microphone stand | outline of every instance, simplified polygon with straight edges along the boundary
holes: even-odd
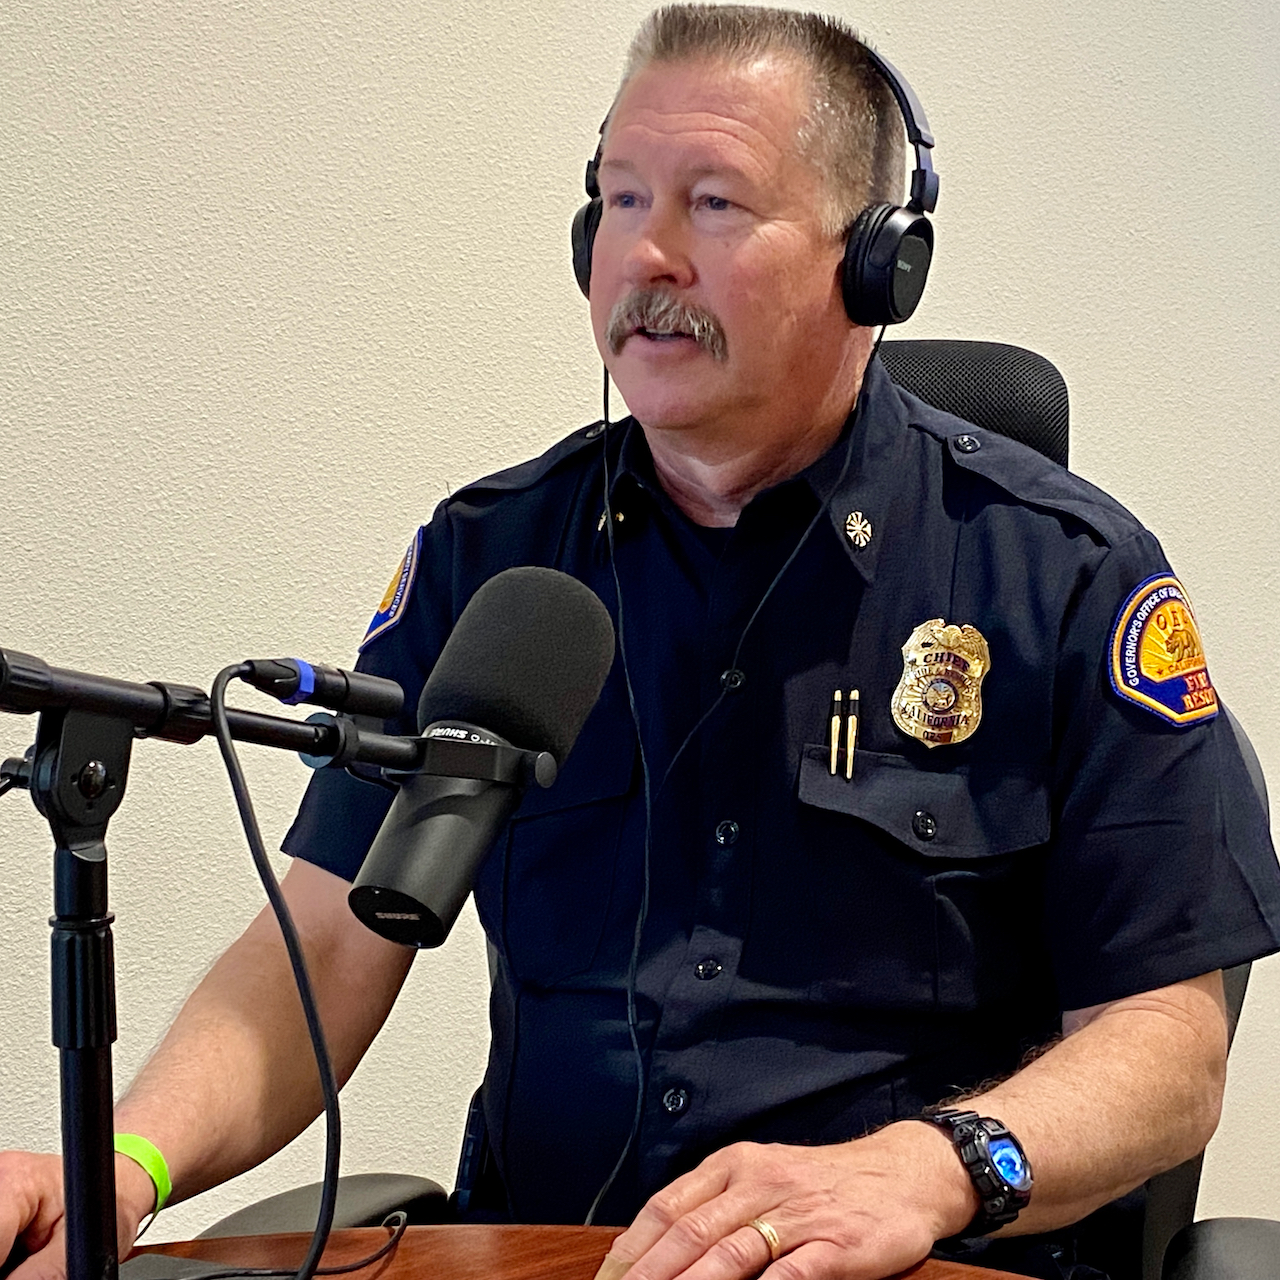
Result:
[[[124,796],[134,738],[153,737],[190,745],[212,731],[208,696],[194,687],[158,682],[138,684],[56,668],[26,654],[0,649],[0,711],[40,715],[35,744],[22,759],[6,760],[0,768],[0,795],[12,787],[28,789],[54,838],[54,915],[51,920],[52,1036],[59,1055],[68,1280],[117,1280],[118,1268],[116,1229],[111,1045],[117,1037],[112,922],[108,909],[106,832]],[[305,723],[256,713],[227,711],[233,738],[299,752],[310,764],[342,766],[357,762],[412,772],[424,754],[420,740],[363,732],[351,720],[321,713]]]
[[[133,725],[124,720],[60,708],[41,714],[29,786],[34,803],[49,823],[54,839],[54,915],[51,921],[52,1039],[59,1052],[68,1277],[112,1277],[116,1258],[116,1229],[113,1145],[111,1045],[117,1037],[111,916],[107,908],[106,826],[123,797],[132,747]]]

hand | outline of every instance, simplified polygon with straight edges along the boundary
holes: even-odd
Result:
[[[10,1273],[13,1280],[63,1280],[66,1273],[62,1157],[7,1150],[0,1153],[0,1261],[15,1247],[31,1255]],[[117,1155],[115,1160],[119,1257],[123,1258],[133,1246],[139,1224],[154,1204],[154,1187],[148,1175],[133,1160]]]
[[[836,1146],[804,1147],[739,1143],[721,1150],[656,1195],[644,1207],[630,1228],[615,1241],[609,1256],[617,1264],[631,1264],[626,1280],[738,1280],[763,1273],[768,1280],[880,1280],[913,1266],[928,1254],[935,1241],[962,1230],[978,1210],[978,1198],[946,1135],[927,1125],[910,1121],[891,1125],[868,1137]],[[772,1262],[769,1243],[750,1221],[763,1219],[778,1233],[779,1259]]]

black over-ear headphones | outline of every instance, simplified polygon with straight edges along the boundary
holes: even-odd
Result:
[[[872,327],[902,322],[910,318],[922,296],[933,253],[934,231],[927,215],[936,209],[939,183],[930,154],[935,143],[920,102],[906,80],[889,61],[864,44],[866,56],[888,85],[899,107],[916,158],[907,205],[873,204],[861,212],[849,232],[842,267],[842,290],[846,311],[852,323]],[[592,249],[603,209],[597,173],[602,144],[586,167],[585,186],[589,201],[576,212],[571,229],[573,268],[582,294],[589,295]]]

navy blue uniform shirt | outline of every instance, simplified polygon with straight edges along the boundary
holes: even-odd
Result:
[[[1060,1030],[1061,1014],[1232,965],[1277,949],[1280,888],[1266,823],[1224,716],[1181,727],[1115,693],[1109,681],[1109,643],[1117,614],[1137,585],[1169,570],[1156,540],[1113,500],[1024,447],[951,418],[898,391],[876,362],[858,418],[831,452],[801,474],[753,498],[732,530],[699,530],[658,486],[643,434],[633,422],[576,432],[540,458],[459,490],[420,533],[406,599],[363,649],[361,668],[401,681],[410,710],[453,624],[481,582],[515,564],[554,566],[588,583],[618,619],[651,781],[650,904],[639,955],[637,1005],[645,1078],[640,1139],[597,1220],[626,1222],[652,1192],[732,1140],[826,1143],[844,1140],[1010,1070]],[[483,1109],[511,1215],[521,1221],[580,1221],[625,1145],[637,1096],[624,993],[643,881],[645,816],[640,749],[619,659],[555,786],[530,793],[479,873],[475,901],[498,958]],[[979,727],[965,741],[930,747],[904,733],[890,713],[908,636],[930,618],[977,628],[990,648]],[[317,773],[284,849],[350,879],[388,807],[388,793],[335,771]],[[828,712],[833,689],[862,693],[855,779],[829,773]],[[603,451],[610,457],[617,595],[604,522]],[[871,535],[861,546],[845,530],[855,511]]]

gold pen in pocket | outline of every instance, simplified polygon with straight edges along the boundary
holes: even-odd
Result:
[[[860,697],[858,689],[851,689],[849,697],[849,708],[846,714],[847,725],[846,748],[846,780],[852,780],[854,765],[854,756],[857,738]]]
[[[841,740],[842,714],[842,692],[838,688],[833,694],[830,711],[829,728],[830,772],[831,776],[836,776],[838,769],[838,760]]]

